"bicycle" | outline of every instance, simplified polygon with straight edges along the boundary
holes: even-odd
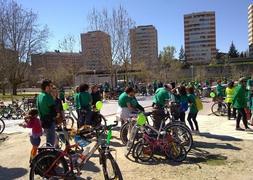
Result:
[[[66,141],[66,145],[65,150],[61,150],[51,147],[40,148],[40,153],[32,160],[30,172],[30,180],[37,179],[36,175],[43,178],[51,178],[51,177],[64,179],[69,177],[72,178],[76,176],[80,176],[80,171],[85,163],[87,162],[97,149],[99,153],[100,164],[102,164],[103,172],[105,180],[117,179],[122,180],[123,178],[121,172],[117,163],[112,156],[111,151],[116,151],[109,147],[110,142],[111,130],[112,128],[117,126],[117,121],[115,124],[107,126],[102,126],[95,128],[94,127],[90,134],[95,134],[96,139],[96,143],[93,148],[92,148],[81,162],[82,163],[77,163],[75,159],[77,159],[76,156],[81,158],[83,150],[78,143],[73,144],[75,145],[70,145],[68,141]],[[108,168],[110,168],[107,163],[110,163],[111,165],[113,175],[109,174],[110,172]],[[101,118],[105,118],[101,114]],[[86,139],[84,135],[83,138]],[[73,151],[73,147],[75,150]]]
[[[188,126],[184,123],[180,121],[176,120],[175,116],[176,116],[172,109],[176,108],[173,106],[173,102],[172,105],[165,108],[165,116],[162,120],[161,126],[161,130],[169,131],[173,131],[174,132],[174,136],[178,136],[177,137],[185,148],[188,153],[191,150],[193,142],[191,131]],[[138,130],[138,128],[136,125],[136,116],[131,116],[122,126],[120,130],[120,138],[124,146],[125,144],[126,146],[129,140],[129,137],[135,136]],[[153,121],[152,112],[147,112],[149,113],[144,113],[147,119],[147,124],[151,127],[153,128],[150,124],[147,117],[150,117]],[[132,132],[133,134],[132,136],[131,133],[133,127],[134,127],[136,132]],[[130,154],[130,152],[127,152],[126,155]],[[131,147],[130,145],[129,151],[131,151]],[[170,122],[166,123],[168,119],[169,121]],[[131,143],[135,143],[133,142],[129,141]]]
[[[158,151],[164,153],[167,158],[171,158],[175,161],[177,162],[181,162],[186,159],[187,153],[184,147],[173,138],[173,134],[167,133],[169,132],[164,132],[158,131],[154,129],[146,128],[144,125],[141,129],[143,133],[143,137],[134,145],[133,152],[133,157],[137,160],[139,160],[143,162],[146,162],[152,159],[154,153]]]
[[[223,101],[223,98],[221,99],[216,100],[212,106],[211,105],[211,110],[214,115],[219,116],[226,116],[228,113],[228,108],[227,104]]]
[[[3,132],[5,128],[5,123],[1,118],[0,121],[0,134],[3,133]]]

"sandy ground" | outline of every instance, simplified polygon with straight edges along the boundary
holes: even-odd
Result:
[[[124,148],[118,139],[119,135],[118,131],[113,132],[114,139],[112,140],[112,144],[117,150],[116,154],[114,154],[125,180],[160,180],[165,179],[188,180],[206,180],[217,179],[221,180],[225,179],[238,180],[253,180],[253,158],[252,154],[253,140],[253,133],[235,131],[235,121],[230,119],[230,121],[223,117],[208,116],[208,110],[204,110],[205,113],[201,113],[198,118],[201,133],[194,136],[194,145],[186,160],[182,164],[174,163],[170,161],[158,160],[148,164],[143,164],[137,163],[124,157]],[[29,142],[29,138],[27,132],[17,132],[13,133],[5,134],[0,135],[0,180],[17,179],[28,179],[29,171],[29,154],[31,146]],[[87,163],[82,172],[82,175],[80,179],[92,179],[96,180],[103,179],[103,177],[100,164],[98,162],[98,157],[95,156]],[[210,103],[205,104],[205,109],[210,109]]]

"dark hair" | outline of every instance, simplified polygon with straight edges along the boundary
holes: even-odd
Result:
[[[45,90],[47,86],[48,86],[53,82],[51,80],[47,79],[46,79],[42,81],[41,88],[43,91]]]
[[[29,109],[28,115],[32,116],[33,117],[38,115],[38,110],[34,108],[30,110]]]
[[[194,88],[193,87],[189,87],[187,90],[188,93],[193,94],[194,94]]]
[[[187,94],[186,89],[186,87],[185,86],[181,86],[180,85],[179,90],[180,95],[186,95]]]
[[[125,90],[126,93],[128,94],[135,91],[134,90],[132,87],[126,87]]]
[[[78,93],[79,93],[80,89],[80,87],[78,85],[75,89],[75,92]]]
[[[81,84],[79,87],[79,91],[82,92],[88,91],[89,89],[89,85],[87,84]]]

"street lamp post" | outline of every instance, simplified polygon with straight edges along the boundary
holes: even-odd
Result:
[[[190,67],[191,69],[192,81],[194,80],[194,71],[193,70],[194,66],[192,64]]]
[[[96,84],[96,79],[95,74],[96,76],[96,70],[93,70],[94,75],[93,73],[94,80],[94,84]]]

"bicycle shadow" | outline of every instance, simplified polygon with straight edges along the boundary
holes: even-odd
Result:
[[[231,136],[223,135],[218,135],[205,132],[206,133],[199,133],[199,137],[200,136],[208,138],[215,139],[223,141],[242,141],[242,139],[236,138]]]
[[[4,167],[0,165],[0,179],[6,179],[8,177],[10,179],[18,179],[22,177],[23,176],[28,173],[27,169],[23,168],[10,168]]]
[[[194,148],[192,149],[196,148],[211,149],[221,149],[236,150],[240,150],[242,149],[231,144],[227,143],[223,142],[225,143],[219,142],[221,143],[202,142],[203,141],[194,141],[194,145],[193,143]]]
[[[99,167],[97,167],[95,163],[91,161],[87,161],[84,165],[82,169],[82,171],[88,171],[96,173],[101,171]]]

